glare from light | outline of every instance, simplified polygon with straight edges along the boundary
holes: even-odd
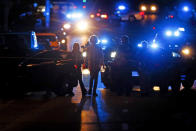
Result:
[[[139,42],[138,47],[142,47],[144,46],[140,43]]]
[[[103,14],[102,13],[101,18],[106,19],[109,17],[105,14]]]
[[[181,27],[179,28],[178,29],[178,30],[184,32],[185,30],[185,28]]]
[[[190,49],[186,48],[185,47],[182,51],[183,54],[185,55],[189,55],[190,53]]]
[[[66,35],[66,32],[63,32],[63,35]]]
[[[109,42],[105,39],[104,39],[100,41],[102,42],[101,43],[105,44]]]
[[[115,52],[111,52],[111,58],[115,58],[116,56],[116,52],[114,51]]]
[[[119,8],[117,9],[121,10],[125,10],[127,8],[123,5],[121,5],[117,7]]]
[[[168,37],[172,36],[172,31],[168,30],[167,32],[166,30],[166,36],[170,36]]]
[[[61,42],[61,43],[65,43],[65,42],[64,38]]]
[[[88,23],[85,21],[81,21],[77,23],[77,27],[79,30],[80,31],[84,31],[88,29]]]
[[[70,29],[71,27],[71,25],[67,23],[66,25],[65,23],[63,27],[66,29]]]
[[[91,13],[90,18],[94,18],[95,16],[96,15],[92,14]]]
[[[158,44],[154,43],[150,46],[155,49],[158,48]]]
[[[89,69],[83,69],[82,72],[82,74],[87,75],[91,74],[90,73]]]
[[[41,12],[45,12],[46,10],[47,9],[43,8],[42,7]]]
[[[87,57],[87,52],[83,52],[82,55],[83,57]]]
[[[147,9],[148,8],[144,5],[142,5],[141,8],[142,11],[146,11]]]
[[[72,18],[72,15],[71,14],[67,14],[66,17],[68,18]]]
[[[188,12],[189,11],[189,7],[188,6],[184,6],[183,9],[184,12]]]
[[[151,11],[156,11],[157,9],[157,7],[153,5],[152,7],[151,5]]]
[[[174,36],[178,37],[179,35],[180,37],[180,32],[179,31],[175,31],[174,34]]]

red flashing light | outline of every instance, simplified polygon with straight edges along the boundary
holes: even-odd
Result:
[[[157,29],[155,28],[157,27],[153,27],[153,30]]]
[[[99,16],[102,14],[98,13],[95,15]]]
[[[86,8],[85,4],[83,7],[84,8]]]
[[[170,18],[173,19],[174,17],[175,16],[171,15]]]
[[[139,13],[141,16],[145,15],[145,12],[141,12]]]

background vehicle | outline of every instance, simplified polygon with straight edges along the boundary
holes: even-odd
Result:
[[[20,87],[26,87],[22,90],[26,92],[29,91],[45,90],[49,89],[53,91],[58,95],[64,95],[66,94],[68,89],[73,87],[77,85],[76,74],[74,66],[71,59],[69,59],[69,55],[70,56],[68,52],[64,52],[52,50],[48,51],[43,51],[31,57],[24,59],[19,65],[17,75],[18,85],[19,83]]]
[[[60,95],[63,91],[62,84],[67,85],[73,86],[75,80],[72,76],[74,71],[71,65],[71,61],[65,59],[68,59],[68,53],[63,53],[56,51],[49,51],[45,50],[40,53],[40,50],[38,50],[37,40],[34,32],[25,32],[21,33],[8,33],[0,34],[0,73],[1,77],[0,81],[1,85],[0,92],[1,95],[17,95],[25,93],[26,91],[38,89],[36,90],[42,90],[42,88],[50,88],[50,86],[54,86],[56,83],[56,92]],[[50,85],[45,83],[49,83],[48,79],[50,79]],[[66,78],[64,77],[69,76]],[[62,88],[62,91],[58,91],[61,90]]]
[[[47,41],[49,45],[48,46],[52,48],[58,48],[59,47],[59,43],[57,37],[58,36],[54,33],[36,33],[37,38],[38,42],[38,47],[39,45],[41,49],[42,47],[40,46],[43,46],[47,44]]]

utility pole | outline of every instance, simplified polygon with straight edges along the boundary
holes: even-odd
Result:
[[[45,7],[45,22],[46,24],[45,23],[46,28],[49,28],[50,26],[50,0],[46,0]]]

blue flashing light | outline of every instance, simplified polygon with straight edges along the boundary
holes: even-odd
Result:
[[[107,44],[108,42],[108,40],[106,39],[102,39],[101,42],[103,44]]]
[[[69,19],[76,19],[84,17],[83,16],[83,14],[81,13],[69,13],[71,14],[67,14],[66,17]]]
[[[127,8],[123,5],[119,5],[118,8],[120,10],[125,10]]]
[[[138,47],[142,48],[144,46],[140,43],[139,42]]]
[[[154,43],[150,46],[154,49],[158,48],[158,44]]]
[[[136,71],[132,71],[132,76],[134,77],[138,77],[139,75],[140,74]]]
[[[173,31],[170,30],[166,31],[166,36],[170,37],[171,35],[172,37],[172,32]]]

